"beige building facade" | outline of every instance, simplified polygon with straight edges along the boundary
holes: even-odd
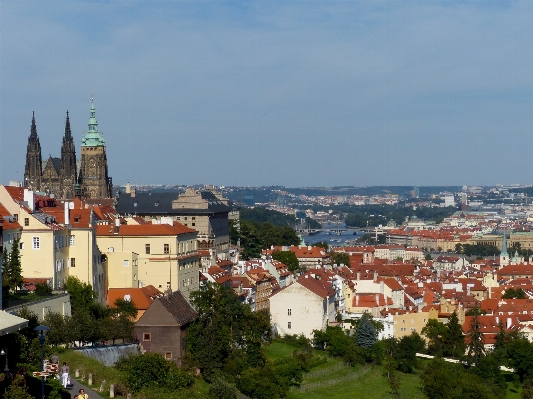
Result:
[[[153,224],[149,223],[136,225],[103,225],[97,227],[98,244],[102,252],[107,255],[117,253],[121,255],[109,255],[107,266],[111,284],[120,281],[129,281],[140,286],[153,285],[156,289],[165,290],[169,288],[173,291],[180,290],[187,298],[191,292],[199,289],[199,257],[197,249],[197,232],[180,224]],[[138,268],[136,277],[133,267]],[[124,271],[124,267],[132,268]],[[124,266],[127,260],[129,265]]]

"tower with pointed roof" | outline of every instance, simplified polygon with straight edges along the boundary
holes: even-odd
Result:
[[[509,255],[507,251],[506,236],[506,231],[504,230],[502,241],[502,250],[500,254],[500,267],[507,266],[509,263]]]
[[[34,113],[33,112],[30,135],[28,139],[25,170],[24,177],[24,186],[39,192],[41,186],[42,166],[41,148],[39,139],[37,132]]]
[[[69,116],[68,110],[67,112],[63,140],[61,150],[60,175],[61,177],[61,188],[62,198],[71,199],[75,197],[74,189],[77,182],[76,156],[74,140],[71,131]]]
[[[112,193],[112,185],[111,180],[108,175],[108,165],[106,151],[105,141],[102,135],[98,130],[98,125],[95,114],[94,99],[92,99],[88,128],[87,132],[82,139],[81,152],[81,166],[79,174],[79,182],[81,186],[81,196],[85,198],[110,198]]]

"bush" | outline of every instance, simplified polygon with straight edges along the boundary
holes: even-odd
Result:
[[[190,375],[181,370],[176,366],[172,365],[169,370],[166,377],[166,387],[171,390],[175,390],[181,388],[187,388],[194,384],[194,378]]]
[[[217,377],[209,387],[209,396],[214,399],[236,399],[237,390],[234,385]]]
[[[124,372],[126,385],[127,384],[133,392],[137,392],[146,387],[161,387],[166,385],[166,380],[168,372],[170,368],[170,363],[161,355],[153,353],[145,353],[145,354],[134,356],[124,359],[119,360],[116,365],[116,368]]]

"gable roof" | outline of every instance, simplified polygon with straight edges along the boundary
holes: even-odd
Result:
[[[173,209],[172,202],[179,198],[179,193],[173,192],[136,192],[134,196],[121,192],[117,199],[116,206],[117,211],[121,214],[135,214],[150,215],[171,214],[175,215],[190,214],[209,214],[232,211],[230,207],[226,205],[210,191],[200,191],[201,198],[207,202],[208,207],[204,209],[200,208],[179,208]]]
[[[180,291],[176,291],[166,296],[157,299],[167,310],[178,323],[181,326],[185,325],[197,318],[197,313],[192,306]]]
[[[148,309],[152,302],[163,295],[163,293],[155,288],[153,285],[149,285],[141,288],[110,288],[108,291],[107,302],[109,306],[113,307],[116,300],[120,298],[120,299],[124,299],[127,294],[130,298],[138,310],[144,310]]]

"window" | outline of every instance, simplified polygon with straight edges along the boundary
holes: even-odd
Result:
[[[290,315],[291,317],[291,314],[292,310],[290,309],[289,308],[287,313],[289,317]]]
[[[19,249],[22,250],[24,249],[24,243],[23,242],[19,242]]]
[[[165,359],[170,360],[172,360],[172,352],[165,352]]]
[[[75,262],[75,258],[71,258],[70,263],[70,267],[74,267],[76,266]]]
[[[145,244],[145,250],[146,254],[150,254],[150,244]]]
[[[75,246],[75,235],[71,235],[70,237],[70,241],[69,245],[71,246]]]
[[[151,341],[151,333],[143,333],[143,341]]]
[[[33,247],[34,251],[36,249],[40,249],[40,237],[33,237],[32,242],[33,240]]]
[[[16,223],[17,221],[18,223],[18,214],[14,214],[13,216]]]
[[[292,325],[291,326],[291,322],[288,322],[288,329],[291,329]]]
[[[29,218],[24,218],[24,226],[27,226],[25,227],[29,226]]]
[[[164,244],[164,254],[169,254],[169,244]]]
[[[129,260],[124,260],[123,262],[123,266],[127,266],[125,267],[129,266]]]

